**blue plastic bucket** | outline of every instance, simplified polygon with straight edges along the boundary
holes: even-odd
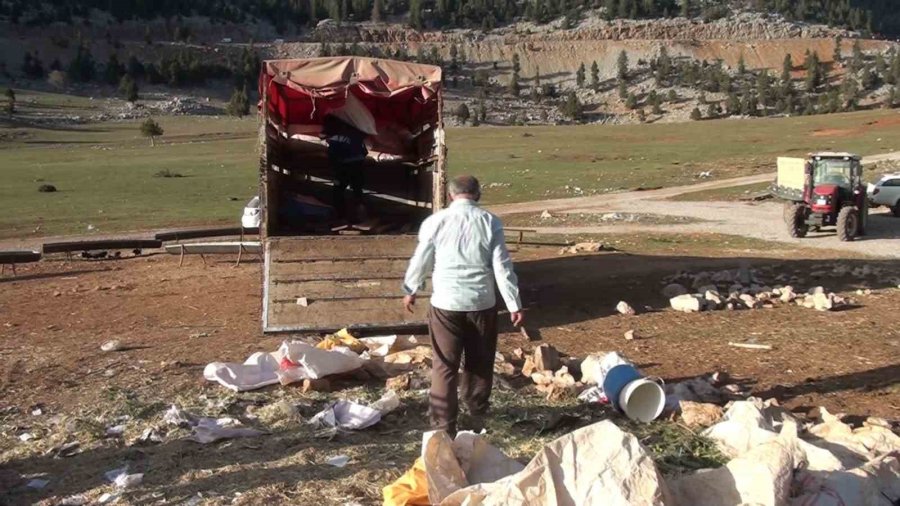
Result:
[[[641,374],[630,364],[621,364],[613,367],[607,372],[602,385],[605,394],[615,409],[622,411],[619,401],[620,394],[627,384],[635,380],[642,378]]]

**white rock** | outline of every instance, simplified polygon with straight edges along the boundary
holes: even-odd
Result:
[[[633,315],[637,313],[626,301],[621,301],[617,304],[616,309],[620,314],[627,315]]]
[[[685,294],[670,298],[670,304],[673,309],[687,313],[700,311],[702,307],[702,300],[697,296],[690,294]]]
[[[824,287],[820,286],[816,286],[818,287],[810,288],[807,293],[810,295],[823,294],[825,294],[826,293]]]
[[[540,218],[543,220],[547,219],[551,219],[553,217],[551,213],[547,210],[545,210],[541,213]]]
[[[636,334],[634,330],[627,330],[629,331],[625,332],[624,336],[626,340],[633,340],[636,338]]]
[[[120,351],[124,348],[120,340],[111,340],[102,344],[100,348],[103,352],[113,352]]]
[[[704,297],[707,302],[707,307],[710,309],[716,309],[722,305],[723,301],[721,297],[717,291],[710,290],[706,290],[704,296]]]
[[[831,311],[834,307],[834,301],[833,294],[816,293],[813,297],[814,308],[819,311]]]

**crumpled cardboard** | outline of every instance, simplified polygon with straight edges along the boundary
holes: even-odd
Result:
[[[763,506],[783,506],[789,501],[795,460],[796,425],[784,427],[782,434],[771,440],[758,445],[719,468],[699,471],[680,477],[669,482],[676,504],[696,506],[717,506],[747,504]]]
[[[443,506],[510,505],[559,506],[591,506],[672,505],[668,491],[649,454],[634,436],[624,432],[610,421],[603,421],[577,430],[561,437],[545,446],[522,471],[497,481],[467,487],[450,494],[439,504]]]

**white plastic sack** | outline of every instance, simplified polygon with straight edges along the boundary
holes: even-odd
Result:
[[[524,469],[524,465],[510,458],[497,448],[489,443],[483,436],[470,431],[458,432],[453,442],[453,451],[455,456],[466,476],[468,484],[472,485],[493,482],[519,472]]]
[[[214,381],[231,390],[238,392],[256,389],[279,382],[278,374],[280,357],[273,353],[255,352],[243,364],[233,363],[214,362],[207,365],[204,369],[204,378],[210,381]]]
[[[330,375],[343,373],[355,370],[363,366],[364,360],[346,348],[337,347],[332,350],[322,350],[300,341],[285,341],[279,351],[282,356],[291,362],[297,364],[304,369],[308,378],[319,379]]]
[[[796,464],[795,457],[796,425],[791,425],[784,428],[781,436],[755,447],[741,456],[732,460],[722,467],[708,470],[703,470],[671,480],[670,487],[676,504],[696,506],[715,506],[749,504],[761,506],[783,506],[789,500],[794,469]]]
[[[703,432],[704,435],[717,442],[720,451],[727,456],[736,457],[744,454],[753,448],[773,440],[779,435],[774,431],[771,421],[761,409],[761,402],[749,401],[735,401],[720,421]]]
[[[347,430],[359,430],[367,428],[379,422],[382,416],[381,412],[377,409],[350,401],[342,400],[330,406],[310,419],[309,423],[325,427],[332,427]]]
[[[352,93],[348,93],[344,106],[329,113],[339,118],[348,124],[369,135],[378,135],[375,118],[365,105],[356,97]]]
[[[582,381],[585,384],[595,384],[602,387],[604,378],[609,370],[618,365],[634,365],[615,351],[601,355],[597,354],[588,355],[581,363]]]
[[[544,447],[522,471],[499,481],[471,486],[454,492],[441,502],[442,506],[482,505],[591,506],[672,505],[668,491],[649,454],[634,436],[624,432],[610,421],[603,421],[580,429],[561,437]]]
[[[792,506],[892,506],[900,501],[900,462],[894,453],[874,459],[863,466],[847,471],[822,472],[808,471],[801,472],[797,479],[801,494],[791,502]]]

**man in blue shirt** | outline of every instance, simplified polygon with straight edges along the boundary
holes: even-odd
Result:
[[[427,218],[420,227],[417,248],[410,262],[404,281],[404,304],[410,312],[416,300],[416,294],[423,286],[429,270],[433,270],[433,286],[429,319],[429,330],[432,346],[431,424],[436,429],[443,429],[454,435],[457,429],[459,368],[464,354],[462,384],[463,396],[471,414],[477,418],[483,416],[488,409],[493,377],[493,368],[497,343],[497,306],[495,293],[498,289],[509,312],[513,325],[520,326],[523,318],[517,280],[505,241],[502,223],[496,216],[479,207],[480,185],[473,176],[459,176],[449,183],[451,205]]]

